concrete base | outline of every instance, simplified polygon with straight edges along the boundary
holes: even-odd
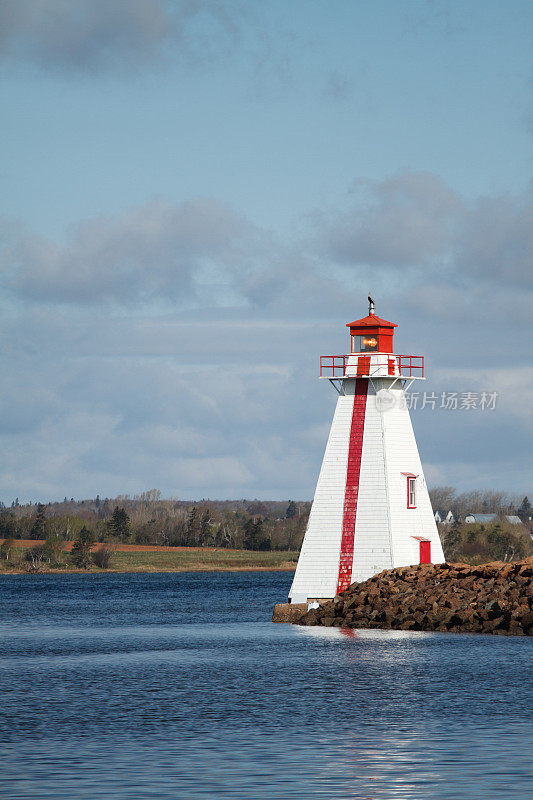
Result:
[[[300,619],[307,611],[307,603],[281,603],[275,605],[275,606],[272,618],[272,622],[279,623],[293,623]]]
[[[299,603],[280,603],[275,606],[272,618],[272,622],[291,623],[296,621],[312,607],[316,607],[330,601],[332,598],[308,598],[307,602]]]

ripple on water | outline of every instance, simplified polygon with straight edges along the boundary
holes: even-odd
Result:
[[[429,800],[527,800],[532,797],[529,749],[533,732],[531,678],[532,640],[521,638],[304,628],[269,623],[273,604],[286,596],[291,577],[286,573],[193,574],[8,576],[2,576],[0,752],[2,757],[2,790],[8,798],[135,799],[218,798],[222,800],[399,798]]]

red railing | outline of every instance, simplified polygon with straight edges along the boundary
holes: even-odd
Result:
[[[402,355],[398,355],[396,356],[400,373],[404,377],[413,377],[424,378],[424,356]]]
[[[336,356],[320,356],[320,377],[343,377],[345,374],[347,363],[349,356],[347,355],[340,355]],[[331,375],[326,371],[331,370]],[[329,361],[332,363],[325,363]]]
[[[397,366],[401,377],[424,378],[424,356],[404,355],[393,354],[389,355],[383,354],[353,353],[355,354],[320,356],[320,377],[331,378],[341,378],[346,376],[346,370],[350,358],[353,358],[351,371],[355,369],[358,375],[372,376],[375,372],[376,377],[382,376],[382,370],[386,368],[388,375],[393,376],[395,372],[394,366]],[[359,362],[356,369],[356,358]],[[356,377],[354,372],[350,377]]]

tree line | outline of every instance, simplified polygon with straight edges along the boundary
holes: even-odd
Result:
[[[458,494],[456,487],[448,486],[439,486],[429,490],[430,497],[433,509],[451,510],[456,518],[462,520],[468,513],[494,513],[504,515],[518,515],[522,517],[528,517],[531,510],[531,505],[527,496],[522,497],[495,490],[475,490]]]
[[[94,543],[112,546],[116,543],[195,547],[231,548],[251,550],[300,550],[311,506],[309,502],[244,500],[232,501],[202,500],[194,503],[172,499],[162,499],[159,490],[151,490],[140,495],[76,501],[72,498],[56,503],[20,504],[17,499],[8,507],[0,505],[0,539],[45,540],[45,553],[32,549],[27,556],[43,555],[51,564],[65,541],[74,541],[75,545],[70,557],[77,566],[83,566],[89,559],[106,561],[106,547],[93,548]],[[511,525],[505,520],[505,514],[519,514],[528,528],[531,509],[527,496],[523,500],[492,490],[478,491],[459,494],[453,487],[438,487],[430,491],[433,508],[451,509],[458,520],[453,526],[438,526],[446,558],[450,560],[483,561],[496,559],[511,560],[529,555],[533,549],[528,531],[521,526]],[[501,514],[499,518],[489,525],[466,525],[462,521],[468,512]]]
[[[299,550],[310,510],[310,503],[290,501],[283,502],[251,500],[229,501],[216,501],[204,500],[193,503],[185,501],[162,499],[157,489],[132,497],[124,495],[112,499],[99,497],[89,500],[76,501],[72,498],[55,503],[20,504],[17,499],[8,507],[0,507],[0,538],[45,540],[51,537],[63,541],[76,540],[83,529],[87,530],[95,542],[143,544],[171,546],[232,548],[252,550]]]

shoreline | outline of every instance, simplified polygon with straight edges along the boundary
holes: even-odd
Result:
[[[17,568],[11,570],[7,569],[0,570],[0,578],[4,575],[26,575],[30,576],[56,574],[84,574],[101,575],[113,573],[115,574],[166,573],[209,572],[294,572],[296,567],[290,566],[214,566],[202,564],[197,566],[142,568],[138,569],[130,568],[87,569],[65,568],[50,568],[35,572]]]

